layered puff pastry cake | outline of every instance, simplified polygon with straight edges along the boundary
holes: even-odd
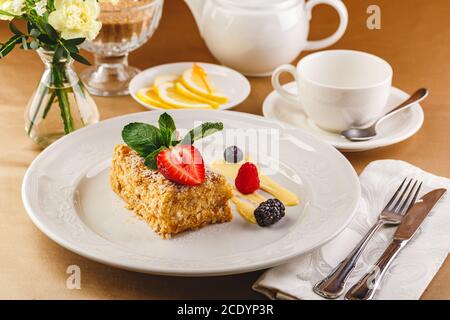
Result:
[[[126,202],[128,208],[134,212],[137,216],[145,220],[151,228],[163,238],[169,238],[173,235],[188,230],[194,230],[209,224],[228,222],[232,220],[232,211],[227,201],[233,196],[232,189],[224,176],[206,169],[203,182],[194,186],[184,185],[167,179],[160,171],[150,169],[145,163],[145,159],[125,144],[120,144],[115,147],[110,174],[110,181],[112,189]]]

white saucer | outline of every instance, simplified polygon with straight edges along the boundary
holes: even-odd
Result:
[[[329,143],[341,151],[346,152],[353,152],[369,150],[394,144],[406,140],[417,132],[422,126],[424,119],[424,114],[421,106],[417,104],[411,108],[395,115],[380,124],[379,129],[379,135],[372,140],[359,142],[351,142],[338,134],[325,131],[316,126],[305,114],[302,109],[283,98],[276,91],[272,91],[266,98],[263,104],[263,113],[266,118],[274,120],[286,127],[295,127],[315,136],[320,139]],[[392,87],[390,96],[385,111],[388,112],[410,96],[398,88]],[[297,89],[295,82],[291,82],[283,86],[289,91],[296,93]]]
[[[181,74],[187,69],[191,68],[194,63],[199,65],[206,70],[212,81],[218,89],[229,98],[229,102],[220,106],[221,110],[229,109],[238,105],[246,99],[250,93],[251,87],[247,78],[240,73],[230,68],[214,64],[194,62],[180,62],[160,65],[147,69],[141,72],[132,79],[129,85],[129,91],[134,100],[148,109],[162,110],[161,109],[150,104],[144,102],[137,98],[137,91],[143,88],[152,86],[155,79],[158,75],[167,74]]]

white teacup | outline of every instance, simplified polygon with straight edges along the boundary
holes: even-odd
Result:
[[[283,65],[277,68],[273,74],[272,79],[273,86],[278,93],[285,98],[299,105],[316,125],[328,131],[340,132],[351,127],[359,127],[372,123],[383,115],[391,88],[393,72],[392,67],[384,60],[374,55],[363,52],[348,50],[329,50],[311,54],[302,59],[296,67],[289,65]],[[279,77],[284,72],[292,73],[297,83],[298,95],[289,92],[280,84]]]

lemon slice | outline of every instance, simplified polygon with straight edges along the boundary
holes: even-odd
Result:
[[[136,94],[137,98],[144,102],[145,103],[149,104],[155,107],[166,109],[171,109],[172,107],[168,104],[161,100],[155,91],[151,88],[141,88]]]
[[[173,74],[164,74],[156,77],[153,84],[153,87],[156,88],[161,85],[167,82],[174,82],[179,79],[179,75]]]
[[[176,82],[175,83],[175,88],[178,93],[190,99],[209,104],[215,109],[219,108],[220,104],[220,103],[217,102],[199,95],[189,90],[184,84],[179,81],[178,81]]]
[[[191,91],[197,94],[206,98],[217,102],[221,104],[228,102],[228,97],[220,93],[216,92],[209,79],[205,71],[200,67],[194,64],[194,67],[183,72],[181,79],[181,82]]]
[[[206,109],[212,109],[213,107],[209,104],[193,100],[182,95],[177,92],[175,88],[175,84],[172,82],[166,82],[156,87],[156,91],[160,99],[167,104],[173,107],[178,108]]]

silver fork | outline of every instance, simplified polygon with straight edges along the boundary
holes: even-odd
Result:
[[[405,178],[381,213],[376,224],[371,228],[365,236],[342,262],[325,278],[313,287],[314,292],[325,298],[332,299],[337,298],[343,294],[348,277],[355,267],[358,259],[371,239],[380,228],[385,225],[398,225],[401,221],[403,216],[411,207],[415,202],[420,189],[422,185],[421,181],[419,185],[417,180],[409,179],[405,187],[404,186],[407,179]]]

